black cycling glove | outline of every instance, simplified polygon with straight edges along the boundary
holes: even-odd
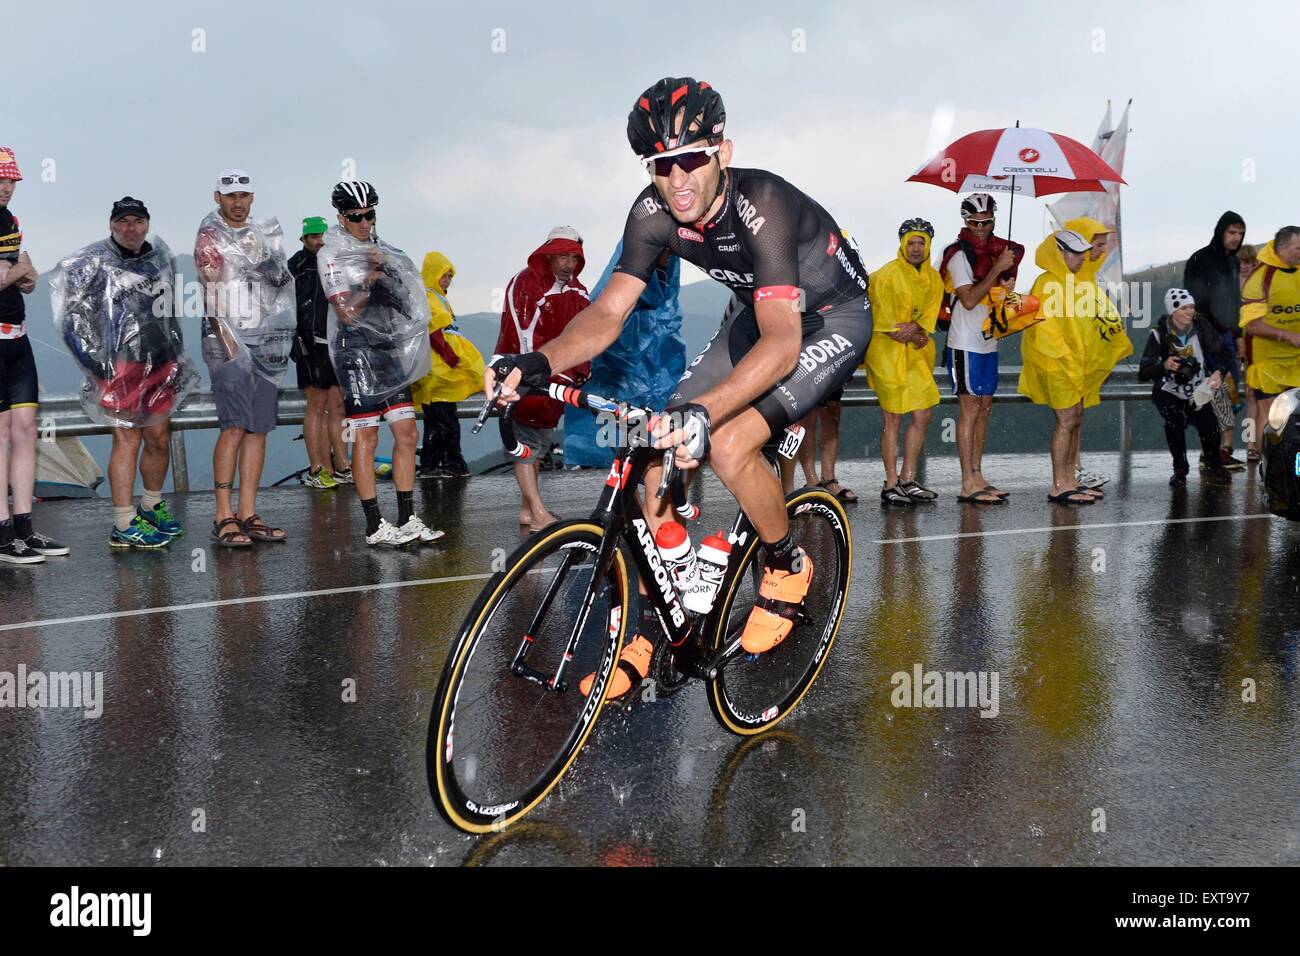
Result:
[[[711,447],[711,421],[708,411],[704,406],[694,403],[687,403],[666,409],[664,414],[672,417],[673,426],[682,430],[686,436],[681,445],[692,459],[701,462],[706,460]]]
[[[540,350],[523,354],[493,355],[488,363],[499,381],[503,380],[516,368],[521,371],[521,384],[537,388],[545,388],[553,374],[547,357]]]

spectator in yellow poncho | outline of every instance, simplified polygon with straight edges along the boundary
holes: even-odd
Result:
[[[885,417],[881,445],[886,478],[881,495],[883,502],[905,506],[936,499],[936,493],[920,485],[915,478],[933,408],[940,400],[934,376],[936,353],[932,338],[944,292],[944,282],[929,260],[934,227],[923,219],[909,219],[899,227],[900,245],[897,257],[870,276],[868,291],[873,313],[873,333],[866,357],[867,383],[876,391]],[[899,437],[903,416],[912,413],[904,444],[903,465],[900,475],[897,464]]]
[[[450,259],[434,250],[426,255],[421,269],[430,307],[429,339],[433,353],[431,371],[412,387],[413,402],[422,407],[425,421],[419,471],[420,477],[450,477],[467,476],[470,472],[460,449],[460,427],[455,405],[481,390],[484,373],[484,360],[473,344],[459,333],[455,325],[455,316],[446,295],[455,272]]]
[[[1035,252],[1035,263],[1045,271],[1034,282],[1030,295],[1039,299],[1042,320],[1023,331],[1022,366],[1018,390],[1036,403],[1052,407],[1056,420],[1050,444],[1053,478],[1049,501],[1060,504],[1089,504],[1101,493],[1082,488],[1075,480],[1071,456],[1076,433],[1081,424],[1085,377],[1085,356],[1078,315],[1095,311],[1095,285],[1078,281],[1077,276],[1092,245],[1075,231],[1061,230],[1046,237]],[[1085,298],[1093,302],[1090,306],[1079,301]]]
[[[1080,331],[1085,355],[1083,407],[1087,409],[1100,404],[1100,390],[1115,365],[1134,351],[1120,314],[1102,288],[1096,285],[1098,275],[1106,260],[1112,235],[1109,229],[1096,219],[1080,217],[1066,222],[1063,228],[1076,232],[1091,244],[1091,249],[1076,276],[1076,282],[1086,282],[1094,285],[1096,308],[1091,316],[1080,316]],[[1071,459],[1077,482],[1091,488],[1098,488],[1107,482],[1107,478],[1083,472],[1080,454],[1081,428],[1076,434]]]
[[[1300,226],[1286,226],[1278,231],[1274,239],[1258,253],[1258,267],[1243,286],[1240,324],[1249,339],[1251,358],[1245,378],[1257,402],[1257,425],[1262,426],[1267,420],[1273,399],[1283,391],[1300,386]]]

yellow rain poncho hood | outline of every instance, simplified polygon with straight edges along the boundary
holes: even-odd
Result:
[[[930,237],[920,231],[909,231],[902,236],[897,257],[870,276],[868,290],[873,316],[873,333],[866,358],[868,384],[877,392],[883,409],[896,415],[934,406],[939,398],[934,376],[935,346],[932,338],[920,349],[888,338],[902,323],[915,322],[929,334],[934,333],[944,290],[944,281],[930,262]],[[919,268],[906,261],[906,245],[913,235],[925,240],[925,254]]]
[[[448,274],[455,275],[455,268],[447,256],[435,250],[425,256],[421,270],[431,314],[428,330],[432,333],[439,332],[459,361],[454,369],[433,349],[431,371],[412,387],[413,402],[421,406],[438,402],[460,402],[481,390],[484,372],[484,361],[480,353],[470,341],[459,334],[454,324],[455,314],[441,287],[441,279]]]
[[[1120,315],[1101,287],[1096,285],[1097,276],[1109,254],[1109,247],[1107,253],[1093,261],[1088,253],[1076,277],[1076,282],[1093,284],[1096,308],[1082,310],[1080,331],[1084,347],[1085,364],[1084,407],[1092,407],[1100,403],[1100,388],[1116,364],[1134,352]],[[1090,217],[1081,217],[1067,221],[1064,228],[1077,232],[1090,243],[1099,234],[1112,232],[1104,224]]]
[[[1259,266],[1247,281],[1242,291],[1242,304],[1239,321],[1242,329],[1261,318],[1271,325],[1291,331],[1300,330],[1300,268],[1287,266],[1277,255],[1274,244],[1271,240],[1258,254]],[[1283,342],[1252,336],[1251,341],[1252,359],[1247,372],[1247,384],[1265,393],[1274,394],[1300,385],[1300,350]]]

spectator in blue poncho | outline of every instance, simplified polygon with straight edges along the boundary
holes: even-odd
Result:
[[[591,378],[583,387],[597,394],[660,410],[685,369],[685,344],[680,334],[682,315],[678,300],[680,285],[680,261],[665,250],[637,305],[628,318],[618,339],[609,349],[593,360]],[[599,423],[589,411],[567,407],[564,425],[564,458],[566,466],[608,467],[613,461],[613,449],[600,446],[597,440]],[[600,295],[620,257],[621,242],[592,291],[592,300]]]

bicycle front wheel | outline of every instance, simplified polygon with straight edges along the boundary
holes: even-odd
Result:
[[[616,543],[604,571],[598,566],[605,530],[588,520],[559,523],[528,540],[509,558],[506,571],[493,577],[471,611],[446,661],[430,720],[426,760],[430,791],[440,812],[449,823],[471,834],[500,830],[536,808],[569,769],[595,725],[625,635],[629,603],[629,576],[625,557]],[[578,682],[595,673],[591,695],[583,696]],[[553,680],[564,669],[558,688]],[[581,621],[575,642],[570,639]]]
[[[715,716],[724,727],[736,734],[753,735],[777,725],[802,700],[826,662],[842,618],[851,575],[852,546],[848,520],[840,501],[822,489],[806,488],[793,493],[786,499],[791,538],[813,561],[814,573],[804,604],[805,617],[775,649],[756,657],[738,656],[726,664],[709,684],[708,697]],[[745,544],[738,572],[720,598],[712,644],[717,651],[738,640],[758,596],[762,565],[757,534]]]

